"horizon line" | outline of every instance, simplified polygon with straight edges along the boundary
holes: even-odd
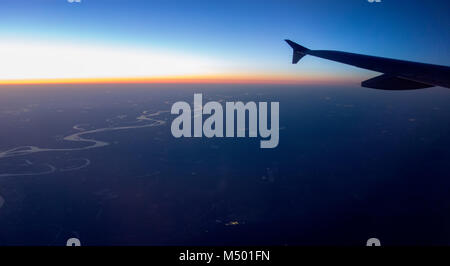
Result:
[[[355,82],[355,80],[350,78],[320,77],[315,76],[311,77],[293,76],[274,76],[252,75],[245,76],[227,75],[220,75],[218,76],[179,76],[157,77],[124,77],[84,78],[48,78],[26,79],[20,79],[0,80],[0,86],[5,85],[40,85],[77,84],[81,85],[86,84],[163,84],[190,84],[194,83],[203,84],[284,84],[290,85],[313,84],[321,85],[319,84],[329,85],[330,83],[337,84],[349,84]]]

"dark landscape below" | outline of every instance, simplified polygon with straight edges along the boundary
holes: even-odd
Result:
[[[450,233],[450,110],[448,89],[435,88],[419,91],[381,91],[355,87],[291,85],[153,85],[32,86],[0,88],[0,153],[17,148],[24,150],[22,156],[0,156],[0,245],[65,245],[68,238],[78,237],[84,245],[363,245],[369,238],[376,237],[385,245],[449,245]],[[280,101],[280,143],[276,149],[259,149],[260,138],[173,138],[169,127],[175,116],[170,114],[171,105],[179,100],[192,103],[194,93],[203,93],[204,101]],[[63,139],[71,134],[104,128],[111,128],[82,136],[109,144],[85,150],[80,148],[93,144]],[[50,151],[28,152],[22,146],[33,146]],[[111,129],[126,126],[130,129]]]

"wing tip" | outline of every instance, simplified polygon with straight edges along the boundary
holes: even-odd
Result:
[[[310,51],[307,48],[300,45],[288,39],[285,39],[285,41],[293,50],[292,64],[297,64],[301,58],[305,56],[307,51]]]
[[[309,49],[303,46],[299,45],[299,44],[288,39],[285,39],[285,42],[295,51],[301,52],[304,53],[308,51],[309,51]]]

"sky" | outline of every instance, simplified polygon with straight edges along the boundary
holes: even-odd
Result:
[[[134,0],[82,0],[78,3],[65,0],[0,0],[0,84],[92,81],[107,82],[146,82],[171,80],[181,82],[194,81],[243,82],[350,83],[374,76],[376,73],[313,57],[306,57],[297,65],[291,65],[292,50],[283,40],[287,38],[311,49],[337,50],[445,65],[450,65],[450,19],[448,15],[450,2],[446,0],[423,1],[419,0],[383,0],[379,3],[371,3],[366,0],[298,0],[294,1],[220,0],[197,1],[179,0],[138,1]]]

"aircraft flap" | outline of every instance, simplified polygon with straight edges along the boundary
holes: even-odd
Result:
[[[392,75],[384,74],[362,82],[361,85],[363,87],[384,90],[406,90],[421,89],[425,88],[434,87],[431,85],[402,78]]]

